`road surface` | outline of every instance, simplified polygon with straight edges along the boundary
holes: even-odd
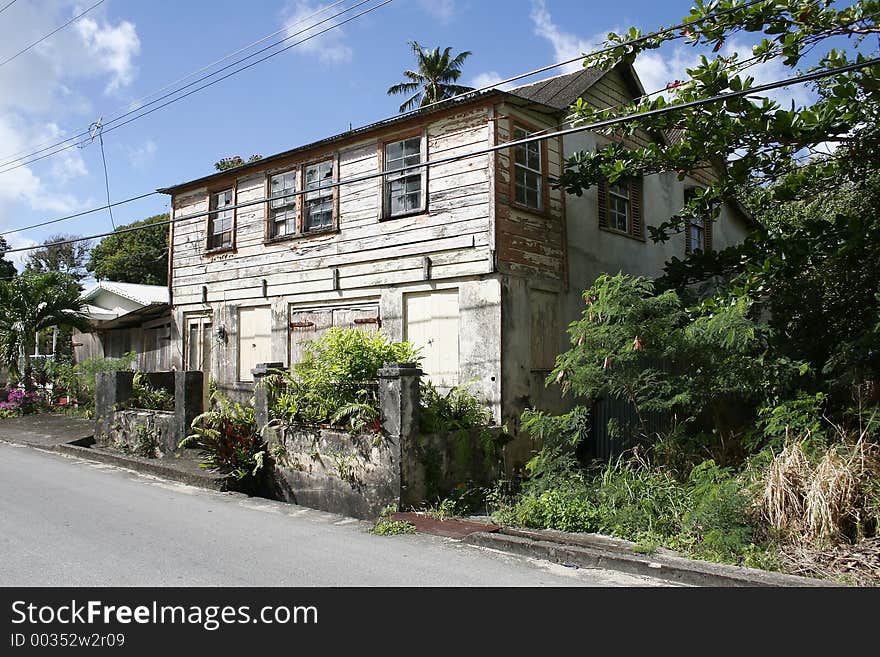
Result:
[[[0,586],[661,586],[663,581],[605,570],[577,569],[469,546],[450,539],[425,535],[373,536],[363,522],[277,502],[203,490],[150,477],[119,468],[0,442]]]

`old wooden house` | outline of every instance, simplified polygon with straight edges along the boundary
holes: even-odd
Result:
[[[615,106],[644,92],[633,70],[626,65],[604,72],[586,69],[506,91],[495,90],[331,137],[228,170],[159,190],[172,195],[171,280],[175,367],[204,370],[227,393],[249,397],[253,388],[251,370],[259,362],[278,361],[290,364],[301,358],[302,344],[334,326],[381,329],[395,339],[409,339],[424,349],[424,370],[438,386],[467,383],[490,405],[497,420],[516,430],[521,409],[530,405],[560,408],[558,392],[545,389],[544,380],[557,354],[567,348],[566,326],[582,311],[581,293],[602,272],[657,275],[665,261],[690,249],[722,247],[740,240],[750,229],[748,219],[735,208],[725,208],[719,220],[659,245],[646,239],[646,226],[662,222],[678,212],[689,189],[706,182],[694,177],[681,182],[675,175],[653,175],[628,184],[599,186],[580,197],[568,196],[547,182],[561,172],[564,156],[603,143],[606,138],[587,131],[413,170],[404,167],[464,154],[537,133],[564,128],[568,108],[579,96],[600,107]],[[663,134],[637,134],[636,141],[664,139]],[[368,179],[364,175],[391,170],[398,172]]]

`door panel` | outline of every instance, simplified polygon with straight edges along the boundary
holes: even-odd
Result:
[[[268,305],[263,307],[239,308],[239,381],[253,381],[253,376],[251,370],[259,363],[271,362],[271,309]]]
[[[421,293],[404,294],[405,320],[405,337],[417,347],[421,347],[423,357],[423,369],[430,380],[438,387],[452,387],[459,384],[459,314],[458,289]]]

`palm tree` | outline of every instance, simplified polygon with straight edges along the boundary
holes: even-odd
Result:
[[[425,106],[450,97],[473,90],[473,88],[455,84],[461,76],[461,66],[465,59],[473,53],[465,51],[450,59],[451,48],[447,47],[442,53],[438,47],[433,50],[425,49],[415,41],[409,41],[410,45],[416,57],[418,66],[416,71],[410,70],[404,71],[404,76],[410,81],[394,85],[388,89],[388,95],[405,94],[412,94],[400,107],[400,112],[404,112],[417,106]]]
[[[71,276],[57,272],[19,276],[7,281],[0,281],[0,360],[23,381],[27,390],[33,387],[30,352],[38,332],[49,327],[71,327],[83,330],[88,329],[88,321],[82,313],[84,303],[80,298],[80,288]]]

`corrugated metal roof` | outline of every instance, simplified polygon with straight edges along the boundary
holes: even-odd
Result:
[[[102,291],[107,291],[141,304],[145,306],[153,304],[169,304],[169,289],[164,286],[145,285],[108,281],[99,281],[95,286],[83,293],[82,299],[87,301],[93,298]]]

